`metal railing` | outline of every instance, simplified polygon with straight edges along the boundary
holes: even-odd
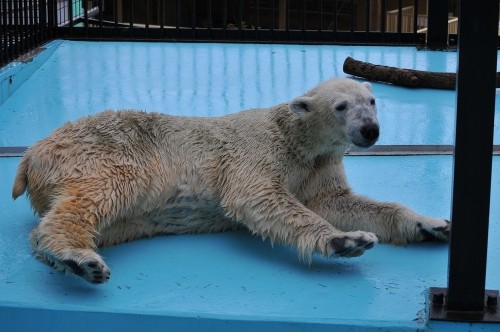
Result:
[[[67,38],[156,39],[263,42],[328,43],[356,43],[419,44],[425,43],[425,34],[419,34],[416,26],[409,32],[403,31],[400,24],[395,31],[386,32],[386,2],[394,3],[392,11],[403,12],[403,1],[386,1],[378,2],[367,0],[363,1],[345,0],[280,0],[262,1],[256,0],[238,1],[216,0],[201,1],[191,0],[128,0],[86,1],[95,9],[92,13],[87,9],[84,14],[64,25],[58,24],[56,28],[56,34]],[[415,10],[414,21],[417,22],[418,0],[406,0]],[[72,10],[72,6],[66,5],[56,10]],[[71,1],[58,1],[62,3]]]
[[[4,65],[23,54],[31,51],[40,45],[50,40],[52,37],[49,32],[49,27],[47,13],[47,2],[43,0],[42,1],[28,0],[0,0],[0,42],[1,46],[0,55],[0,66]]]
[[[13,0],[0,0],[0,67],[52,39],[59,38],[73,39],[211,41],[232,42],[289,43],[361,44],[408,45],[426,45],[426,33],[421,32],[422,13],[426,8],[421,0],[243,0],[236,1],[222,0]],[[428,15],[428,21],[432,20],[432,15]]]

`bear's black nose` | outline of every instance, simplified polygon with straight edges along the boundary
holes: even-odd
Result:
[[[360,129],[362,135],[365,140],[372,141],[376,140],[379,136],[379,126],[375,124],[370,124],[362,127],[361,130]]]

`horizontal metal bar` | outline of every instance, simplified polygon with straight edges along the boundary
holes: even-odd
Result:
[[[0,147],[0,157],[22,157],[25,152],[27,148],[28,147]]]
[[[377,145],[367,149],[363,149],[354,146],[345,154],[351,156],[396,156],[419,155],[453,155],[454,147],[453,145]],[[0,147],[0,157],[22,157],[27,148],[28,147]],[[493,145],[493,155],[500,155],[500,145]]]
[[[358,156],[380,156],[417,155],[453,155],[454,149],[454,145],[376,145],[367,149],[360,148],[353,146],[347,153],[347,155]],[[500,155],[500,145],[493,145],[493,155]]]
[[[321,43],[328,44],[341,43],[397,45],[405,44],[412,45],[425,45],[425,33],[399,33],[362,32],[314,30],[302,30],[290,29],[286,30],[276,29],[243,29],[231,30],[223,28],[209,28],[195,27],[191,28],[181,27],[177,28],[169,27],[151,27],[147,28],[136,26],[127,28],[120,26],[112,28],[102,28],[93,27],[83,28],[55,27],[55,34],[60,38],[72,40],[101,40],[158,41],[179,41],[226,42],[282,43],[315,44]]]

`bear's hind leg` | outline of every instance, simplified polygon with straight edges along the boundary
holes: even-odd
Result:
[[[103,221],[97,218],[97,207],[88,199],[72,197],[57,201],[54,205],[43,217],[40,222],[31,233],[31,243],[37,258],[60,271],[73,273],[94,284],[104,283],[109,279],[110,271],[101,256],[97,253],[96,240],[98,233],[98,223]]]

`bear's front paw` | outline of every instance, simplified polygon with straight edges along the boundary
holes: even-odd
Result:
[[[328,250],[329,256],[350,257],[354,257],[359,256],[363,254],[365,250],[371,249],[377,242],[378,244],[378,239],[374,233],[359,231],[354,232],[347,232],[339,235],[333,238],[329,242],[329,246]]]
[[[435,240],[448,241],[451,231],[451,222],[447,220],[443,219],[437,219],[430,223],[422,223],[418,222],[417,224],[418,232],[419,230],[418,240],[423,241],[433,241]]]

